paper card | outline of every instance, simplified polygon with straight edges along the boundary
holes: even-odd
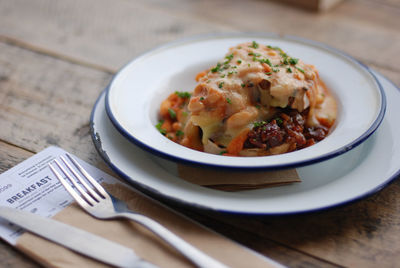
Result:
[[[20,209],[26,211],[32,212],[45,217],[52,217],[73,202],[73,198],[66,192],[61,184],[49,168],[48,165],[54,158],[67,153],[63,149],[56,147],[49,147],[0,175],[0,205]],[[0,237],[9,243],[15,245],[17,240],[23,232],[21,228],[0,218]],[[95,179],[101,182],[104,181],[110,183],[117,181],[112,177],[98,169],[78,159],[79,163],[92,174]]]

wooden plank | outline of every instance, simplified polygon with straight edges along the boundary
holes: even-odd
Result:
[[[293,8],[288,8],[272,1],[248,1],[244,2],[236,1],[191,1],[177,0],[170,4],[166,4],[161,0],[149,0],[154,5],[161,6],[170,12],[178,12],[183,15],[196,10],[192,15],[200,19],[206,16],[209,21],[226,24],[243,31],[258,31],[273,32],[298,36],[322,42],[341,50],[367,63],[374,63],[399,71],[400,69],[396,63],[400,58],[398,51],[400,44],[400,35],[398,35],[400,10],[375,2],[359,0],[353,1],[345,1],[328,13],[320,14]]]
[[[319,14],[292,8],[269,1],[259,1],[255,0],[243,1],[222,0],[218,1],[189,1],[179,0],[171,1],[149,0],[123,1],[96,0],[78,1],[80,0],[62,1],[40,0],[36,1],[22,0],[4,1],[0,2],[0,35],[10,36],[46,49],[116,70],[134,56],[157,45],[179,38],[195,34],[226,31],[251,31],[274,32],[295,35],[326,43],[344,51],[366,62],[398,70],[400,39],[398,32],[400,9],[372,1],[345,1],[329,13]],[[30,22],[21,24],[21,18]]]
[[[294,34],[328,43],[353,55],[376,68],[400,85],[398,61],[399,33],[399,12],[395,1],[348,1],[324,16],[287,8],[277,4],[261,1],[163,1],[156,0],[150,1],[56,1],[39,0],[34,2],[26,0],[4,1],[0,2],[0,34],[7,35],[4,40],[22,39],[20,46],[31,46],[37,53],[14,46],[0,43],[0,115],[1,127],[0,138],[8,142],[0,144],[0,171],[4,171],[27,157],[31,153],[13,147],[6,143],[14,144],[36,152],[51,144],[59,145],[101,168],[105,168],[95,151],[88,135],[88,116],[96,97],[111,77],[110,72],[118,68],[131,57],[155,45],[192,34],[214,31],[271,31]],[[395,266],[399,251],[398,238],[400,222],[399,215],[399,183],[395,182],[379,194],[350,206],[316,214],[278,218],[272,217],[254,217],[219,215],[200,215],[193,213],[194,218],[248,246],[268,255],[289,266],[329,266],[333,264],[317,258],[325,259],[339,265],[352,266]],[[6,249],[3,261],[14,254]],[[20,267],[18,261],[14,264],[11,256],[11,264]],[[285,18],[280,20],[283,13]]]
[[[1,138],[7,141],[37,152],[50,144],[57,144],[95,164],[101,163],[96,154],[87,133],[88,115],[96,97],[110,79],[109,73],[43,55],[5,44],[0,44],[0,94],[2,129]],[[295,247],[308,253],[323,258],[327,255],[329,259],[343,265],[353,265],[354,260],[361,258],[365,265],[367,261],[372,265],[382,261],[383,253],[397,253],[398,247],[390,245],[396,236],[391,239],[390,234],[399,232],[389,225],[399,225],[397,214],[398,202],[395,195],[398,191],[397,185],[385,202],[386,195],[371,202],[365,200],[351,209],[340,209],[321,214],[322,216],[309,216],[278,219],[257,219],[246,217],[233,217],[221,216],[223,221],[230,219],[228,223],[274,240]],[[379,66],[386,75],[398,78],[398,71]],[[263,246],[261,242],[255,246],[262,250],[271,247],[271,254],[277,251],[273,246]],[[12,155],[0,154],[11,160],[5,168],[12,166]],[[300,225],[301,235],[297,233],[297,221],[305,221]],[[237,239],[250,244],[252,240],[241,237]],[[369,252],[375,259],[365,258],[364,252]],[[383,263],[388,264],[394,255],[389,255]],[[380,217],[386,220],[385,224],[380,224],[376,219]],[[348,220],[342,220],[353,213],[356,215]],[[322,235],[322,239],[316,239],[315,233]],[[389,203],[393,205],[389,210],[385,208]],[[369,229],[357,229],[367,225]],[[365,239],[369,237],[370,233],[374,233],[371,239]],[[353,222],[357,222],[356,227],[351,226]],[[325,226],[329,226],[329,231],[324,230]],[[382,211],[376,215],[375,210]],[[363,217],[363,212],[369,215]],[[337,221],[331,223],[332,218]],[[373,248],[378,244],[380,248]]]
[[[36,152],[52,144],[60,146],[97,166],[103,165],[94,148],[88,133],[89,114],[96,97],[110,79],[110,74],[5,44],[0,44],[0,66],[1,74],[0,95],[2,128],[0,138],[10,143]],[[398,253],[400,246],[393,241],[398,238],[400,222],[398,215],[400,201],[398,183],[396,183],[386,189],[383,193],[349,207],[330,211],[321,214],[279,218],[260,218],[228,215],[194,216],[199,221],[230,235],[243,229],[243,234],[234,239],[272,256],[285,263],[294,264],[298,255],[305,256],[302,252],[341,265],[361,264],[366,266],[379,263],[393,264],[393,257]],[[4,170],[27,157],[29,153],[15,153],[3,145],[0,162]],[[245,238],[249,231],[264,238],[257,241]],[[319,263],[317,259],[311,257],[304,262]],[[225,223],[218,227],[214,217]],[[288,247],[296,248],[294,254]],[[226,225],[236,226],[230,229]],[[276,243],[270,242],[272,238]],[[374,260],[369,256],[375,256]]]
[[[35,152],[39,151],[52,144],[67,148],[73,153],[80,153],[87,157],[88,153],[92,147],[90,143],[88,122],[91,109],[97,97],[110,80],[110,74],[45,56],[5,44],[0,43],[0,78],[0,116],[2,123],[2,130],[0,134],[0,139]]]
[[[386,5],[392,8],[400,8],[400,2],[397,0],[368,0],[374,2],[375,2],[382,5]]]
[[[0,1],[0,35],[5,35],[66,55],[111,68],[118,69],[133,57],[155,46],[190,35],[220,31],[231,31],[232,27],[221,25],[216,25],[205,20],[193,19],[189,17],[183,19],[173,13],[166,12],[159,8],[149,7],[144,3],[136,1],[124,1],[94,0],[82,1],[78,0],[64,1],[39,0],[34,2],[27,0],[16,0],[14,1]],[[29,23],[20,23],[22,18]]]

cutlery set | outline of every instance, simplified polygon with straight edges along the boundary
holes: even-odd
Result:
[[[125,203],[108,193],[75,159],[66,153],[68,160],[63,156],[59,157],[61,161],[56,159],[48,165],[67,191],[83,209],[85,211],[96,218],[105,220],[119,218],[124,218],[137,222],[157,235],[183,255],[197,267],[208,267],[223,268],[227,266],[212,258],[188,243],[154,220],[144,215],[135,212],[128,209]],[[27,212],[12,208],[0,206],[0,217],[29,231],[81,254],[92,258],[107,264],[118,267],[128,267],[149,268],[158,267],[138,257],[132,249],[85,231],[52,219],[40,216],[33,213]]]

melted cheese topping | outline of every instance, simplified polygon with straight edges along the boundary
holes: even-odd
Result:
[[[198,83],[187,105],[189,116],[185,122],[184,135],[181,144],[189,147],[198,149],[200,136],[204,151],[212,153],[218,153],[223,151],[231,144],[233,140],[252,128],[254,122],[271,120],[278,108],[290,108],[302,112],[308,108],[307,126],[320,126],[331,127],[336,119],[336,102],[320,79],[317,70],[311,65],[305,64],[302,60],[290,57],[284,52],[280,48],[262,45],[255,42],[249,42],[230,48],[226,56],[213,67],[198,74],[196,78]],[[201,129],[201,133],[192,130],[197,127]]]

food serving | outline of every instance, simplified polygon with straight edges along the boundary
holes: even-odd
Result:
[[[297,150],[310,146],[324,139],[335,122],[337,114],[337,105],[335,99],[320,78],[318,72],[314,66],[305,63],[301,60],[290,56],[278,47],[268,46],[253,41],[230,48],[224,59],[209,69],[201,72],[195,78],[198,83],[192,93],[176,91],[160,104],[160,120],[156,127],[164,135],[175,142],[192,149],[209,153],[233,156],[263,156],[280,154]]]
[[[155,156],[165,158],[168,162],[176,162],[207,167],[241,170],[267,170],[303,166],[336,157],[353,149],[364,142],[380,125],[385,114],[386,101],[383,89],[369,69],[351,57],[324,44],[291,36],[283,36],[272,34],[245,34],[241,33],[212,36],[203,36],[171,43],[150,51],[132,60],[117,73],[107,89],[106,100],[106,111],[114,127],[131,142]],[[235,99],[227,94],[238,96],[237,92],[226,92],[224,86],[220,89],[218,81],[223,75],[247,66],[238,63],[236,58],[225,64],[230,53],[229,48],[253,40],[258,44],[269,44],[280,47],[288,54],[287,59],[290,64],[285,65],[294,73],[304,74],[293,67],[299,67],[307,73],[309,69],[304,63],[311,63],[317,67],[319,76],[331,91],[327,93],[337,105],[337,113],[335,121],[324,139],[309,147],[291,152],[273,155],[250,157],[235,157],[206,153],[205,144],[200,150],[194,150],[180,144],[187,134],[186,125],[196,113],[189,110],[191,99],[198,97],[194,89],[212,79],[201,81],[207,74],[198,77],[199,83],[194,80],[199,71],[208,70],[208,76],[216,75],[213,90],[219,90],[223,95],[221,105],[235,104]],[[172,128],[168,131],[163,125],[167,119],[160,125],[160,104],[171,94],[176,95],[175,90],[183,99],[181,105],[165,107],[168,114],[167,118]],[[325,107],[330,107],[325,95],[322,108],[313,109],[326,111]],[[283,67],[269,66],[280,70],[277,74],[288,71]],[[250,66],[261,63],[248,57]],[[263,108],[254,103],[250,103],[249,108]],[[227,144],[219,153],[228,154]],[[303,58],[293,65],[289,61],[291,57],[295,63],[297,57]],[[227,64],[238,67],[231,69],[223,69]],[[178,118],[177,122],[168,117],[169,113]],[[255,119],[254,123],[263,121],[270,123],[267,119]],[[203,130],[198,126],[199,136],[203,138]],[[208,138],[216,144],[218,136]],[[266,59],[267,57],[255,55],[256,59]],[[228,119],[221,119],[221,124],[228,123]],[[177,135],[177,142],[170,141],[167,137],[173,139]],[[255,124],[251,123],[247,126],[252,130]],[[275,52],[280,56],[280,50],[275,48]],[[165,133],[165,138],[160,134],[159,130]],[[211,106],[204,102],[206,109]],[[198,114],[206,114],[210,109]],[[270,64],[280,65],[279,61]],[[270,89],[272,93],[274,80]],[[203,100],[211,96],[205,95]],[[255,151],[263,149],[251,148]],[[243,146],[243,152],[248,148]],[[251,46],[253,41],[246,45]],[[237,77],[245,82],[247,80]],[[284,108],[274,107],[279,110]]]

